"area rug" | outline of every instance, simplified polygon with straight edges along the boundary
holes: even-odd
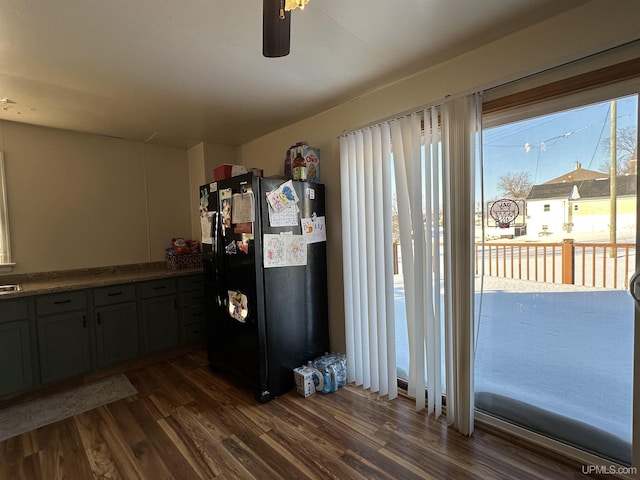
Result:
[[[137,393],[135,389],[124,374],[119,374],[102,380],[4,409],[0,411],[0,442],[4,440],[72,416],[79,414]]]

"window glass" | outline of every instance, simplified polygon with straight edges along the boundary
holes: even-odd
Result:
[[[631,461],[634,306],[627,289],[629,276],[635,271],[636,257],[638,95],[612,96],[593,102],[583,102],[568,109],[532,112],[527,116],[525,107],[519,121],[490,122],[483,132],[482,184],[485,197],[477,205],[518,195],[526,200],[526,226],[520,230],[506,227],[492,236],[483,235],[488,213],[483,211],[483,227],[478,227],[476,248],[477,268],[476,298],[477,338],[475,369],[476,406],[479,410],[587,451],[627,464]]]

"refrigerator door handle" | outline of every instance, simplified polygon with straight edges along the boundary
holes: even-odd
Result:
[[[638,281],[640,278],[640,270],[635,272],[632,276],[629,281],[629,291],[631,295],[634,300],[637,307],[640,308],[640,298],[637,293],[640,292],[640,285],[638,285]]]
[[[224,219],[222,214],[218,211],[216,218],[216,233],[217,239],[216,246],[216,268],[218,292],[217,296],[218,304],[221,307],[227,308],[228,304],[228,295],[226,283],[227,274],[226,267],[226,260],[227,262],[225,246],[226,239],[224,235],[224,230],[223,223]]]
[[[219,219],[220,215],[219,212],[215,212],[213,218],[212,234],[213,234],[212,242],[213,258],[213,266],[216,290],[215,292],[216,302],[219,307],[222,306],[222,299],[220,294],[222,277],[220,269],[220,230]]]

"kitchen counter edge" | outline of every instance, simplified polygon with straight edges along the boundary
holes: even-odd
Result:
[[[0,285],[15,284],[20,285],[20,290],[7,292],[0,295],[0,301],[14,299],[20,297],[83,289],[168,278],[187,276],[202,273],[202,267],[179,269],[169,269],[164,262],[156,263],[94,268],[88,269],[5,276],[0,277]]]

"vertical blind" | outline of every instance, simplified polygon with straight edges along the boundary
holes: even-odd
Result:
[[[473,302],[474,176],[481,109],[480,95],[472,95],[449,101],[444,104],[350,133],[340,137],[345,319],[349,381],[391,399],[397,397],[396,348],[396,321],[393,302],[404,301],[409,342],[409,370],[408,395],[415,398],[417,410],[426,409],[437,417],[442,413],[442,386],[446,384],[448,422],[468,436],[473,430]],[[404,300],[397,300],[394,289],[392,211],[394,202],[401,248]]]

